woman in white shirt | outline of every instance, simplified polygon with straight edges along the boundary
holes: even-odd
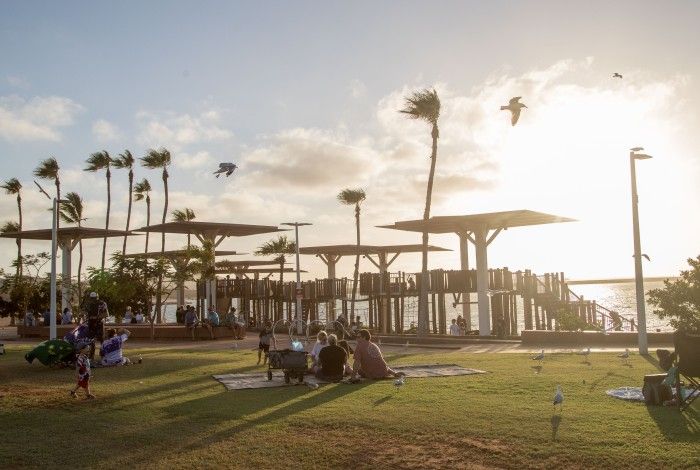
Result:
[[[317,333],[317,341],[314,345],[310,354],[312,359],[312,369],[314,373],[319,365],[318,361],[318,357],[320,352],[324,347],[328,345],[327,340],[328,335],[327,335],[326,331],[322,330]]]
[[[123,324],[130,324],[133,317],[132,309],[129,305],[128,307],[127,305],[123,320]]]

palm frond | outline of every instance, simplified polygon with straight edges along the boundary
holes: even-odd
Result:
[[[424,89],[419,91],[414,92],[411,96],[405,98],[405,107],[399,112],[408,114],[410,118],[424,120],[432,124],[436,125],[440,114],[440,100],[435,90]]]
[[[288,240],[286,235],[282,235],[277,238],[269,241],[260,246],[255,252],[255,255],[264,256],[281,255],[275,260],[279,262],[279,258],[284,258],[284,255],[292,254],[296,253],[296,244],[293,242]]]
[[[360,188],[356,189],[350,189],[348,188],[341,191],[337,196],[338,201],[346,205],[354,205],[358,204],[362,202],[366,199],[366,194],[364,190]]]
[[[21,184],[17,178],[11,178],[3,183],[0,187],[6,191],[6,193],[11,195],[19,193],[22,188]]]
[[[144,178],[144,179],[134,185],[134,200],[138,201],[142,200],[149,195],[148,194],[151,190],[151,186],[148,180]]]
[[[65,198],[68,202],[60,204],[59,213],[61,220],[67,223],[72,223],[79,224],[86,219],[83,217],[84,207],[83,199],[75,192],[70,192],[65,195]]]
[[[58,176],[59,168],[58,162],[53,156],[42,161],[35,169],[33,173],[36,177],[43,179],[52,180],[56,180]]]
[[[155,169],[164,168],[168,166],[171,162],[171,155],[169,151],[165,148],[161,147],[160,149],[149,149],[144,157],[139,158],[143,167],[150,169]]]
[[[4,234],[7,233],[11,233],[18,232],[20,231],[19,224],[18,222],[12,221],[8,221],[3,224],[0,228],[0,233]]]
[[[83,170],[86,171],[95,172],[104,169],[109,169],[110,163],[111,165],[113,161],[109,154],[106,150],[94,153],[85,161],[89,165]]]
[[[196,216],[193,210],[189,208],[186,208],[182,210],[178,209],[171,212],[174,221],[179,222],[188,222],[194,220]]]
[[[117,158],[113,159],[113,166],[118,169],[127,169],[131,170],[136,160],[128,149],[121,153]]]

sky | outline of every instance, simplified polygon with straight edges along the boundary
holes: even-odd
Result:
[[[0,6],[0,180],[17,177],[24,186],[24,227],[49,228],[48,202],[33,186],[32,170],[49,155],[58,159],[63,192],[76,191],[85,199],[87,226],[104,227],[106,202],[105,175],[83,172],[89,154],[105,149],[115,156],[127,149],[140,158],[149,148],[166,147],[172,152],[169,209],[193,208],[198,220],[273,225],[292,220],[314,223],[300,230],[301,246],[355,243],[353,208],[339,204],[335,196],[344,188],[364,188],[368,196],[362,207],[362,242],[366,244],[420,243],[420,235],[377,228],[395,221],[422,218],[430,159],[430,127],[399,113],[405,97],[417,90],[434,87],[442,101],[432,216],[526,209],[575,218],[578,222],[509,229],[489,246],[489,266],[564,273],[570,278],[634,277],[629,149],[639,145],[655,158],[637,163],[642,251],[652,259],[643,266],[647,276],[676,275],[700,250],[700,121],[699,2],[594,1],[388,2],[185,2],[171,1],[77,2],[5,1]],[[113,171],[111,227],[125,226],[128,200],[127,174]],[[430,268],[459,269],[457,236],[432,236],[429,242],[455,251],[430,255]],[[160,220],[164,197],[159,172],[137,168],[136,179],[148,178],[154,188],[152,220]],[[220,247],[251,254],[272,236],[229,238]],[[500,106],[516,95],[528,106],[515,127]],[[302,256],[304,278],[325,277],[325,265],[318,259]],[[0,194],[0,222],[18,219],[14,197]],[[391,271],[420,271],[420,254],[399,256]],[[13,240],[0,241],[0,267],[8,268],[17,251]],[[239,165],[233,177],[218,180],[211,174],[221,161]],[[87,264],[98,265],[102,241],[84,242]],[[145,205],[135,202],[131,227],[145,226]],[[24,242],[25,253],[49,250],[47,242]],[[337,274],[352,276],[352,258],[340,261]],[[143,237],[133,237],[127,252],[143,251]],[[184,246],[185,236],[168,236],[168,248]],[[108,242],[108,252],[120,249],[121,239]],[[362,271],[376,270],[367,260],[361,260]]]

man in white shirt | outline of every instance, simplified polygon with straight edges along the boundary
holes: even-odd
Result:
[[[452,323],[450,326],[449,334],[454,336],[458,336],[461,335],[461,330],[458,324],[456,319],[452,319]]]
[[[121,328],[118,335],[117,332],[114,328],[110,328],[107,332],[107,339],[102,342],[102,347],[100,353],[102,357],[102,365],[107,366],[127,365],[132,362],[127,357],[123,357],[122,352],[123,343],[130,337],[130,331]]]

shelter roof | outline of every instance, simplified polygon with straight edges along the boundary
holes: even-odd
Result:
[[[479,229],[503,229],[511,227],[515,227],[577,221],[574,219],[528,210],[516,210],[510,211],[450,216],[433,216],[426,222],[422,219],[396,222],[392,225],[384,225],[378,227],[417,232],[423,232],[426,228],[429,233],[450,233],[472,231]]]
[[[280,272],[279,268],[246,268],[242,267],[238,268],[223,269],[217,268],[214,274],[256,274],[254,273],[263,274],[274,274]],[[295,273],[297,269],[289,267],[290,268],[284,268],[284,273]],[[300,270],[300,273],[305,273],[308,271]]]
[[[244,236],[275,232],[286,231],[275,226],[256,225],[229,223],[209,222],[187,221],[181,222],[168,222],[161,224],[152,225],[133,230],[139,232],[151,232],[183,234],[210,234],[216,236]]]
[[[299,254],[316,255],[336,255],[341,256],[361,254],[362,255],[370,255],[382,253],[399,253],[422,252],[422,244],[390,245],[360,245],[348,244],[346,245],[332,245],[322,246],[300,247]],[[429,245],[427,251],[451,251],[450,249]]]
[[[134,253],[125,255],[126,258],[140,258],[157,259],[162,257],[172,259],[181,257],[185,257],[187,254],[187,250],[167,250],[163,252]],[[221,256],[242,255],[246,253],[239,253],[235,251],[221,250],[215,250],[215,256]]]
[[[131,236],[140,234],[134,234],[129,231],[107,229],[101,228],[83,227],[71,226],[69,227],[59,227],[57,235],[59,239],[63,238],[82,239],[113,237],[121,237],[127,235]],[[0,235],[3,238],[11,238],[27,240],[52,240],[52,229],[45,229],[23,230],[19,232],[7,232]]]
[[[279,263],[273,260],[224,260],[216,262],[216,267],[225,269],[226,268],[234,268],[254,266],[266,266],[273,265],[278,267]]]

